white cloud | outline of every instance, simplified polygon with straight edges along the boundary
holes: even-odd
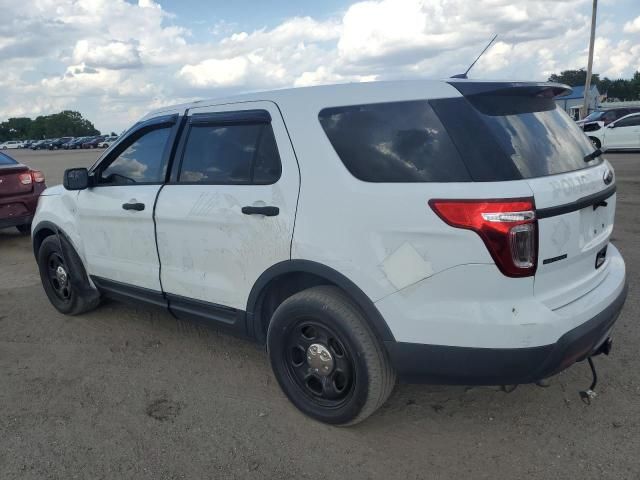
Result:
[[[624,27],[623,28],[624,32],[629,33],[636,33],[640,32],[640,15],[633,20],[625,23]]]
[[[0,0],[4,20],[0,25],[0,59],[4,68],[0,81],[0,120],[16,114],[33,116],[66,108],[78,109],[102,129],[119,131],[150,109],[199,97],[223,95],[239,91],[379,79],[445,77],[465,70],[495,32],[499,39],[476,65],[470,75],[477,78],[543,79],[564,69],[585,67],[590,19],[589,0],[365,0],[347,5],[342,13],[322,19],[303,16],[288,18],[274,26],[250,29],[221,19],[197,21],[210,36],[194,35],[181,19],[151,0],[25,0],[19,2]],[[593,69],[605,77],[629,76],[640,67],[640,17],[630,21],[614,17],[611,4],[602,8]],[[247,11],[250,20],[258,18]]]

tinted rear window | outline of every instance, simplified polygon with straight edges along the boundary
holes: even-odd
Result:
[[[443,125],[430,105],[428,101],[398,102],[349,106],[323,109],[319,115],[320,123],[336,152],[348,170],[358,179],[370,182],[457,182],[470,181],[470,176],[460,156]]]
[[[4,154],[0,153],[0,165],[14,165],[18,162],[13,159]]]
[[[503,95],[499,96],[480,95],[454,99],[434,100],[432,104],[464,158],[474,180],[481,181],[495,181],[525,179],[575,171],[598,164],[600,159],[586,163],[583,158],[595,150],[582,130],[575,123],[551,98],[545,98]]]

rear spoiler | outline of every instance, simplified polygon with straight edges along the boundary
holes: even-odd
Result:
[[[489,82],[475,81],[453,80],[447,82],[459,91],[463,96],[524,96],[548,98],[553,98],[557,96],[563,96],[572,92],[572,88],[567,85],[549,82]]]

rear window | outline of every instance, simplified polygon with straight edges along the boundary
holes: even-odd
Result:
[[[496,181],[525,179],[565,173],[590,167],[603,161],[599,159],[586,163],[583,158],[594,151],[593,147],[579,126],[550,98],[501,95],[478,95],[455,99],[433,100],[432,104],[459,150],[464,153],[464,160],[475,181]]]
[[[13,165],[17,164],[17,161],[16,161],[10,157],[4,154],[0,153],[0,165]]]
[[[359,105],[323,109],[319,115],[320,123],[333,147],[348,170],[358,179],[369,182],[459,182],[470,181],[470,176],[458,152],[443,125],[427,100]]]

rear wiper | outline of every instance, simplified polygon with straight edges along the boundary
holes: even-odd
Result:
[[[601,149],[599,148],[592,152],[592,153],[585,156],[584,159],[585,162],[588,162],[602,155],[603,153]]]

